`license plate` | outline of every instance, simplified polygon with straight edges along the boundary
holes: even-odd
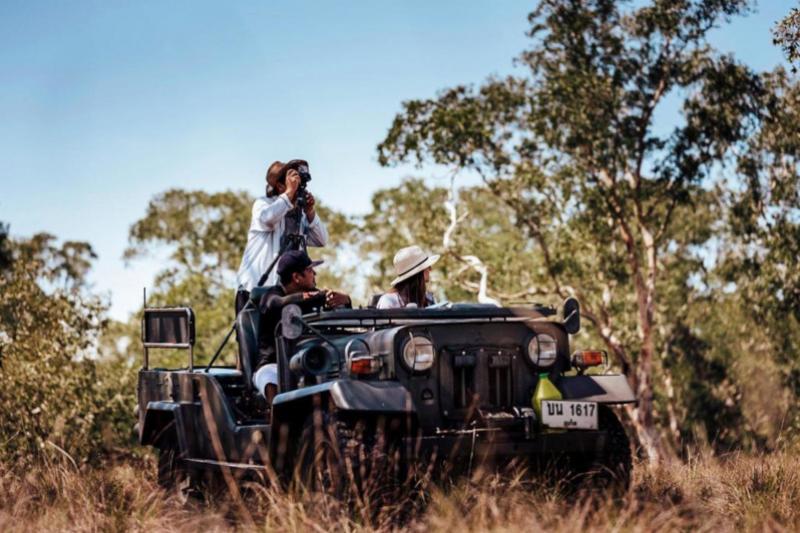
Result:
[[[542,423],[546,426],[553,428],[580,429],[597,429],[598,425],[597,404],[593,402],[567,401],[548,401],[546,400],[542,402]]]

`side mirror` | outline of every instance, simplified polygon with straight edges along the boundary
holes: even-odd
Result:
[[[568,334],[576,334],[580,329],[580,305],[577,299],[570,297],[565,300],[562,313],[563,319],[563,324]]]
[[[299,306],[295,304],[285,305],[282,311],[281,322],[281,330],[283,337],[293,341],[298,338],[303,334],[302,312]]]

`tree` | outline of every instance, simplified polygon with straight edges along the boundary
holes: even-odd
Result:
[[[535,278],[534,271],[542,265],[529,239],[516,230],[514,210],[505,205],[495,205],[495,196],[484,187],[473,187],[450,191],[442,187],[428,188],[421,179],[407,179],[398,186],[377,191],[372,198],[372,210],[361,221],[361,252],[363,257],[374,257],[376,270],[370,280],[372,292],[384,292],[395,275],[392,260],[393,254],[402,247],[417,244],[428,250],[444,252],[441,260],[434,269],[432,287],[439,292],[438,297],[454,301],[473,300],[480,287],[480,274],[462,258],[470,255],[481,259],[491,272],[490,297],[508,302],[521,302],[541,294],[536,289],[519,292],[520,287],[531,287]],[[457,224],[448,232],[453,221],[445,205],[449,200],[457,207]],[[449,245],[445,250],[443,240],[448,235]],[[457,198],[448,200],[454,192]]]
[[[91,246],[84,242],[69,241],[59,244],[51,234],[38,234],[28,239],[7,239],[4,243],[9,263],[0,275],[0,380],[3,384],[0,390],[0,457],[22,465],[39,456],[68,453],[77,460],[88,460],[96,456],[108,445],[127,440],[133,422],[121,434],[107,429],[115,427],[121,412],[129,416],[132,406],[124,397],[132,397],[134,387],[131,382],[128,396],[115,387],[108,387],[109,376],[91,356],[105,324],[105,303],[86,289],[85,276],[95,256]],[[113,376],[115,386],[124,382],[119,376]]]
[[[8,225],[0,223],[0,272],[1,272],[9,267],[11,263],[11,252],[9,248],[8,233]]]
[[[789,78],[785,72],[779,70],[765,77],[771,97],[765,106],[761,129],[751,137],[737,159],[738,172],[745,178],[744,186],[730,190],[729,232],[725,241],[724,255],[719,274],[724,281],[736,284],[743,303],[750,310],[756,325],[768,332],[775,357],[784,373],[785,381],[796,395],[800,395],[800,327],[800,205],[800,137],[797,132],[797,125],[800,121],[800,86]]]
[[[766,77],[771,97],[765,108],[761,129],[750,138],[737,160],[739,174],[745,178],[744,188],[731,190],[732,203],[730,227],[735,246],[729,251],[728,258],[740,268],[731,275],[742,274],[749,279],[754,302],[760,314],[793,315],[800,320],[800,274],[797,269],[800,252],[800,138],[796,129],[800,119],[800,86],[790,81],[784,72],[778,71]]]
[[[773,40],[774,44],[781,46],[789,61],[794,64],[800,62],[800,9],[794,7],[787,16],[775,26],[773,32],[774,38]],[[793,71],[796,71],[796,66],[792,66]]]
[[[582,299],[586,315],[629,378],[641,402],[632,415],[639,439],[650,459],[657,462],[663,451],[654,410],[655,374],[668,371],[656,358],[662,290],[670,265],[698,257],[698,247],[708,240],[712,226],[708,216],[717,200],[711,169],[727,166],[734,152],[758,129],[767,92],[764,79],[730,57],[715,52],[705,40],[709,31],[729,17],[748,11],[744,0],[680,1],[656,0],[642,7],[624,9],[614,0],[543,0],[530,15],[532,48],[522,53],[518,63],[527,68],[527,75],[489,80],[477,89],[461,85],[444,91],[434,99],[407,101],[378,149],[380,163],[388,165],[410,160],[428,161],[478,173],[497,200],[513,210],[518,227],[535,241],[542,266],[536,284],[561,297],[574,294]],[[668,96],[681,101],[682,121],[668,129],[656,123],[657,109]],[[637,311],[627,321],[629,307]]]

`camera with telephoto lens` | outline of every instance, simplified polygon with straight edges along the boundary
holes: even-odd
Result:
[[[312,180],[307,161],[298,159],[294,159],[286,163],[281,170],[278,180],[284,183],[289,170],[296,170],[301,180],[297,192],[295,203],[301,210],[305,208],[307,200],[307,184]]]

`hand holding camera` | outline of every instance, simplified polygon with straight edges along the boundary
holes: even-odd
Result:
[[[294,159],[285,164],[278,175],[277,182],[285,184],[286,191],[295,206],[299,207],[307,214],[309,213],[308,204],[308,193],[306,189],[307,185],[311,180],[308,164],[305,160]]]
[[[286,185],[286,193],[290,199],[294,204],[297,194],[297,192],[301,184],[301,179],[299,174],[295,169],[290,169],[287,173],[285,181]]]

